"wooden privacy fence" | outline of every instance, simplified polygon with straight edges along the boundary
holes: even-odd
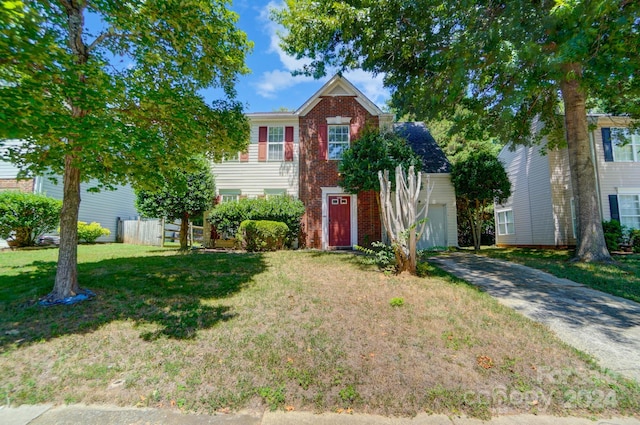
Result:
[[[118,219],[118,241],[131,244],[155,246],[164,246],[165,241],[177,242],[180,238],[180,222],[167,222],[163,219]],[[195,226],[190,223],[189,228],[188,239],[191,245],[197,241],[202,242],[203,238],[203,226]]]

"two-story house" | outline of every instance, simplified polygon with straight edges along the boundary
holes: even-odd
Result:
[[[571,246],[576,244],[575,233],[576,223],[573,192],[567,149],[546,150],[546,143],[535,146],[520,146],[513,150],[507,145],[498,156],[504,164],[512,184],[512,195],[506,203],[495,207],[496,241],[497,246],[519,246],[552,247]],[[640,228],[640,134],[630,134],[628,127],[630,123],[629,118],[606,115],[589,115],[591,153],[596,173],[597,191],[601,215],[604,222],[615,218],[622,224],[631,228]]]
[[[357,244],[364,245],[382,239],[379,207],[374,192],[347,194],[339,185],[338,165],[344,151],[354,142],[365,127],[392,129],[393,116],[382,111],[344,77],[337,74],[295,111],[247,114],[251,124],[251,136],[248,150],[237,157],[212,166],[218,193],[223,202],[241,198],[288,194],[301,199],[307,209],[302,221],[302,246],[320,249],[350,248]],[[407,133],[411,133],[413,142],[426,155],[424,171],[432,174],[437,182],[431,201],[433,205],[429,224],[420,246],[457,245],[455,195],[450,181],[448,163],[424,126],[402,127]]]

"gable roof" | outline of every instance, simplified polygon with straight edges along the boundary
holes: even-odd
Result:
[[[295,112],[296,115],[302,116],[306,115],[309,111],[319,103],[322,97],[341,96],[353,96],[357,102],[361,105],[373,116],[387,115],[370,100],[350,82],[340,74],[336,74],[326,83],[297,110]]]
[[[428,173],[447,173],[451,172],[451,166],[446,156],[426,127],[424,122],[406,122],[402,123],[393,123],[393,131],[400,136],[406,139],[409,145],[422,159],[423,166],[422,171]]]

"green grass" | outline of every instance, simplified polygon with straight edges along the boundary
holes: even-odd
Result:
[[[420,268],[426,277],[385,275],[358,256],[342,253],[287,251],[261,254],[181,252],[175,250],[114,244],[79,247],[79,284],[97,293],[96,299],[71,306],[40,307],[36,301],[52,289],[57,249],[0,252],[0,394],[0,403],[97,403],[168,408],[207,413],[246,408],[346,411],[390,415],[415,415],[420,412],[464,414],[485,419],[496,413],[540,413],[567,415],[621,415],[640,411],[640,389],[638,385],[600,371],[589,357],[559,342],[547,329],[502,306],[486,294],[427,265]],[[583,394],[612,396],[615,403],[565,406],[567,396]],[[540,394],[540,405],[511,401]],[[393,299],[403,300],[402,307],[394,306]]]
[[[511,261],[545,271],[555,276],[568,279],[598,290],[635,301],[640,303],[640,254],[614,256],[615,264],[585,263],[570,261],[573,257],[573,252],[569,250],[559,250],[512,248],[490,248],[479,251],[480,254],[495,258]]]

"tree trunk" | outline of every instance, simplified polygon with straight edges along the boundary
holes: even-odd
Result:
[[[565,79],[560,83],[565,110],[565,127],[571,173],[576,210],[577,224],[577,247],[575,255],[575,259],[579,261],[610,262],[611,258],[606,246],[597,196],[595,170],[588,135],[586,107],[586,92],[580,85],[582,70],[580,64],[575,64],[564,65]]]
[[[63,205],[60,216],[60,243],[56,276],[53,290],[47,297],[50,301],[59,300],[78,294],[79,288],[77,273],[77,248],[78,240],[77,225],[80,201],[80,170],[72,164],[73,158],[70,154],[65,157],[65,169],[63,179]]]
[[[181,219],[180,232],[180,250],[188,250],[188,242],[189,220],[189,213],[184,213]]]

